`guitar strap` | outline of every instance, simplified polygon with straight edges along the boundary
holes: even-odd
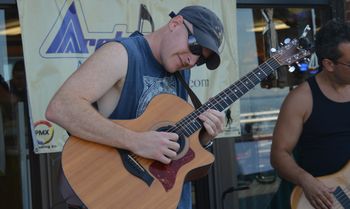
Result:
[[[197,109],[201,106],[202,106],[202,104],[199,99],[191,89],[185,81],[183,77],[179,71],[177,71],[175,72],[175,76],[176,76],[179,81],[180,79],[180,81],[185,88],[190,97],[193,104],[196,110]]]

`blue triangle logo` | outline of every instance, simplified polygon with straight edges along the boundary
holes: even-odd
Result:
[[[62,6],[58,11],[58,15],[41,45],[39,51],[40,56],[44,58],[80,58],[85,59],[99,47],[104,43],[115,39],[121,37],[124,33],[128,34],[126,24],[115,24],[111,30],[107,28],[107,31],[90,31],[87,25],[88,25],[84,17],[89,14],[84,14],[80,0],[75,1],[71,0],[69,1],[65,1]]]
[[[84,37],[77,14],[76,9],[74,1],[70,6],[64,18],[61,26],[59,30],[51,44],[46,52],[47,53],[89,53],[87,47],[87,42]]]

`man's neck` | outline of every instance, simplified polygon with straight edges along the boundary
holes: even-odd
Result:
[[[162,38],[161,34],[163,29],[162,28],[158,30],[149,34],[145,35],[145,38],[149,45],[151,49],[153,55],[160,64],[161,64],[160,53],[160,49]]]
[[[332,99],[336,101],[341,102],[349,101],[350,99],[350,84],[342,83],[339,81],[332,75],[326,72],[321,71],[318,77],[318,83],[320,87],[324,92],[327,96],[331,97]]]

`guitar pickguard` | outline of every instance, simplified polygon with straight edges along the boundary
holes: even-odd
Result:
[[[173,160],[170,164],[163,164],[157,161],[155,161],[151,164],[150,168],[150,172],[161,182],[166,192],[167,191],[168,191],[173,188],[173,187],[175,183],[177,173],[180,168],[185,164],[191,161],[195,156],[195,154],[192,149],[189,149],[187,153],[181,158],[177,160]]]

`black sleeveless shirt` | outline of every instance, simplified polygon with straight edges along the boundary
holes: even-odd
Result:
[[[323,94],[316,81],[315,77],[312,77],[307,80],[312,92],[313,105],[311,114],[303,126],[303,130],[296,148],[297,160],[301,167],[314,176],[322,176],[336,172],[342,168],[350,159],[350,101],[346,102],[336,102],[329,99]]]

